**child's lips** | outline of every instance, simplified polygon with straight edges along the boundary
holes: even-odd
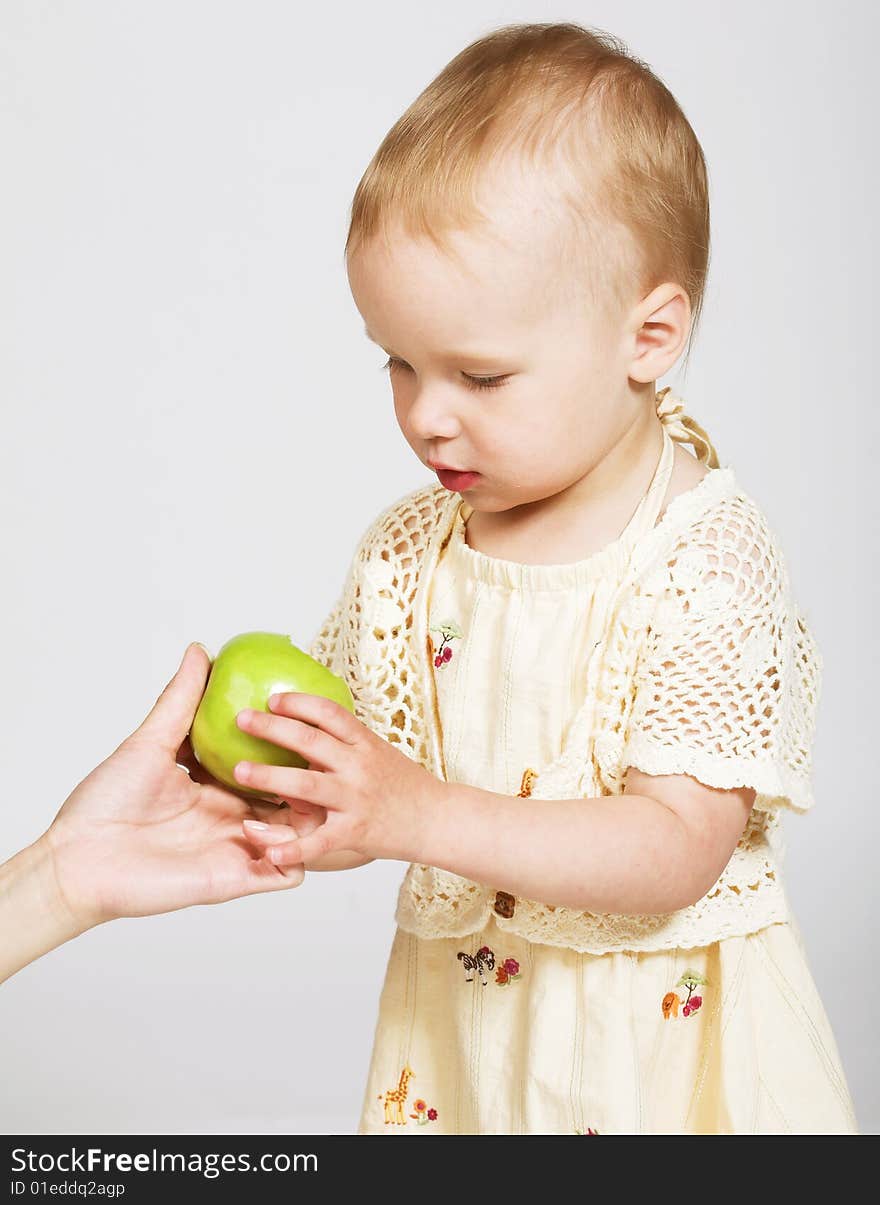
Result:
[[[436,473],[441,483],[445,488],[458,492],[472,487],[479,478],[480,474],[472,471],[459,472],[437,468]]]

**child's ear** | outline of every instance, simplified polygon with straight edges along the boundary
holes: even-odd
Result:
[[[688,295],[682,287],[673,283],[666,283],[656,287],[637,307],[632,317],[633,341],[633,355],[628,368],[628,377],[642,383],[654,382],[671,370],[685,346],[690,329],[691,309]]]

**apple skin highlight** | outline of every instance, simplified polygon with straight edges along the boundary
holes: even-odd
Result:
[[[194,717],[189,741],[200,765],[219,782],[244,795],[275,801],[273,796],[246,787],[235,778],[233,771],[236,764],[243,760],[272,765],[308,768],[309,762],[297,753],[241,731],[236,722],[237,713],[245,709],[269,712],[268,699],[273,693],[298,692],[328,697],[354,714],[354,702],[347,683],[294,644],[288,635],[257,631],[238,634],[224,644],[213,661],[205,690]]]

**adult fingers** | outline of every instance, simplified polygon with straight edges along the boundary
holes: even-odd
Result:
[[[302,862],[276,866],[263,857],[249,859],[248,869],[249,893],[253,894],[267,891],[287,889],[298,886],[303,882],[305,875],[305,868]]]
[[[210,656],[202,646],[192,642],[187,648],[177,670],[138,729],[139,736],[148,738],[171,753],[175,753],[191,727],[194,716],[204,692],[211,663]]]

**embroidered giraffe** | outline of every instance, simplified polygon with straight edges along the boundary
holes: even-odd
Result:
[[[523,772],[520,789],[518,793],[518,797],[529,797],[534,783],[538,776],[538,772],[528,766]]]
[[[397,1088],[389,1090],[384,1093],[384,1100],[385,1124],[393,1123],[405,1125],[404,1107],[408,1092],[409,1080],[416,1075],[407,1062],[401,1073]],[[396,1118],[391,1116],[392,1108],[396,1104],[397,1114]],[[378,1099],[383,1101],[383,1094],[379,1094]]]

